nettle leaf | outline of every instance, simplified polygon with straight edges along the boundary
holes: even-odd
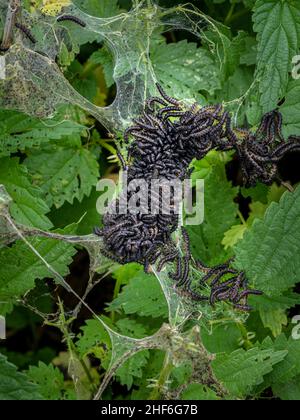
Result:
[[[35,182],[41,189],[45,195],[46,201],[49,206],[55,205],[58,209],[66,201],[72,204],[75,197],[80,201],[86,196],[90,195],[92,187],[96,185],[99,174],[98,164],[95,156],[88,150],[81,146],[72,148],[52,147],[51,149],[32,152],[26,160],[25,163]]]
[[[38,387],[34,384],[30,382],[30,378],[24,374],[17,371],[17,367],[8,362],[6,358],[0,353],[0,400],[43,400],[42,396],[39,392]]]
[[[0,313],[4,314],[4,312],[11,311],[13,303],[24,294],[35,287],[35,279],[52,278],[53,274],[49,271],[41,259],[37,257],[27,245],[23,242],[17,242],[12,247],[0,249]],[[66,242],[45,238],[30,238],[29,241],[39,254],[57,271],[63,276],[69,273],[68,267],[72,261],[72,257],[76,252],[75,248]]]
[[[114,65],[111,52],[105,46],[100,49],[92,54],[89,59],[91,63],[95,64],[99,64],[102,66],[106,84],[109,89],[114,83],[114,77],[113,79],[114,70]]]
[[[82,10],[91,15],[103,18],[107,17],[111,17],[116,15],[120,13],[121,9],[120,9],[118,4],[118,0],[100,0],[102,1],[96,0],[74,0],[74,4],[75,4]]]
[[[220,82],[220,70],[212,55],[208,51],[203,48],[198,48],[196,44],[185,40],[175,43],[154,43],[151,49],[151,58],[155,72],[161,84],[175,97],[186,99],[187,98],[194,98],[196,93],[199,93],[200,89],[212,94],[221,87]]]
[[[270,349],[261,350],[258,346],[247,351],[241,349],[237,350],[230,354],[218,354],[212,364],[213,369],[216,376],[221,381],[231,394],[239,397],[248,396],[254,386],[262,383],[266,374],[270,373],[275,365],[283,360],[287,353],[287,350],[277,351]]]
[[[280,336],[283,326],[286,326],[288,321],[287,314],[287,310],[293,307],[299,303],[299,295],[295,293],[289,291],[281,295],[273,297],[269,297],[266,295],[250,297],[249,301],[251,306],[258,311],[262,322],[263,326],[270,329],[274,337]]]
[[[279,203],[272,203],[267,210],[263,220],[255,220],[250,230],[246,233],[244,239],[236,247],[236,256],[235,265],[237,269],[244,270],[254,286],[270,296],[277,296],[284,291],[289,289],[295,285],[299,280],[300,266],[299,251],[300,253],[300,186],[292,193],[286,192],[282,197]]]
[[[86,128],[74,121],[66,120],[59,121],[58,118],[54,118],[46,120],[37,119],[15,111],[0,110],[0,155],[5,156],[18,151],[23,151],[30,148],[36,148],[53,140],[61,140],[63,144],[63,138],[70,135],[79,134]]]
[[[259,183],[254,187],[248,188],[242,187],[241,190],[241,194],[242,194],[244,198],[251,198],[253,202],[254,201],[258,201],[266,205],[268,201],[267,196],[269,189],[269,187],[264,184],[260,183]]]
[[[82,332],[78,337],[78,341],[76,343],[76,347],[82,357],[92,354],[96,357],[107,367],[109,363],[110,357],[111,341],[108,333],[100,322],[96,319],[87,320],[84,326],[80,328]],[[104,317],[103,319],[110,327],[109,319]]]
[[[150,350],[149,354],[149,358],[146,365],[143,369],[143,376],[140,378],[136,378],[135,385],[139,387],[139,389],[133,389],[131,397],[132,400],[147,400],[151,394],[152,389],[149,385],[149,380],[158,378],[162,370],[165,358],[165,352],[161,350]]]
[[[285,97],[285,101],[280,108],[280,112],[282,113],[284,126],[283,128],[283,132],[286,137],[293,135],[300,135],[300,119],[299,121],[300,105],[299,101],[300,93],[300,80],[293,80],[288,83],[287,91]]]
[[[246,42],[247,36],[246,32],[240,31],[236,37],[232,39],[222,35],[223,48],[224,54],[224,64],[222,70],[222,75],[225,81],[234,74],[241,60],[241,56],[246,49]]]
[[[215,392],[206,386],[196,383],[191,383],[182,394],[181,396],[181,400],[219,400],[219,399]]]
[[[147,335],[147,331],[144,325],[132,319],[126,318],[124,318],[119,320],[115,323],[118,329],[122,334],[123,335],[130,337],[137,338],[143,338]]]
[[[39,362],[38,366],[30,366],[27,374],[31,381],[37,385],[38,392],[42,395],[44,399],[49,400],[61,400],[64,389],[64,377],[60,370],[52,365],[47,365],[43,362]]]
[[[13,218],[18,222],[28,226],[32,226],[47,230],[53,226],[49,219],[44,215],[50,211],[48,206],[42,198],[42,191],[37,187],[30,184],[28,171],[25,166],[19,163],[19,158],[2,158],[0,161],[0,184],[4,185],[8,193],[11,197],[13,201],[10,206],[10,211]]]
[[[149,350],[144,350],[134,355],[123,364],[117,371],[117,377],[122,385],[126,385],[129,390],[132,386],[135,378],[142,378],[143,374],[143,370],[147,364],[149,357]],[[142,338],[146,336],[146,330],[144,326],[136,321],[129,319],[125,318],[120,320],[116,323],[118,330],[122,335],[128,336],[136,338]]]
[[[240,347],[239,343],[242,338],[242,334],[237,324],[233,323],[228,323],[226,324],[222,323],[218,325],[212,325],[211,332],[202,327],[201,332],[201,337],[204,345],[207,350],[211,353],[221,353],[223,352],[230,353],[236,350]]]
[[[237,205],[233,202],[239,189],[233,188],[231,182],[227,181],[225,171],[225,166],[219,164],[208,176],[205,180],[205,205],[204,222],[202,225],[187,227],[191,238],[191,247],[194,257],[198,259],[203,260],[207,263],[214,262],[220,262],[230,255],[225,252],[221,243],[225,233],[236,223],[237,213]]]
[[[127,314],[136,314],[140,316],[149,316],[154,318],[167,317],[167,305],[161,288],[157,280],[153,275],[149,275],[142,272],[132,278],[129,284],[124,287],[119,295],[109,306],[109,311],[117,311],[121,309]]]
[[[77,342],[76,346],[79,352],[83,357],[89,354],[92,354],[101,361],[103,367],[107,370],[111,357],[111,341],[109,335],[101,323],[98,320],[95,319],[86,321],[86,325],[81,328],[82,333]],[[116,372],[116,376],[120,383],[130,389],[134,382],[134,378],[142,378],[143,373],[143,369],[147,364],[149,356],[149,351],[145,350],[134,355],[121,366]],[[123,335],[139,338],[146,336],[146,330],[144,326],[136,321],[125,318],[117,321],[115,325],[106,317],[101,318],[113,329]]]
[[[36,7],[38,6],[41,7],[41,11],[46,15],[55,16],[61,12],[63,7],[65,7],[71,4],[71,0],[43,0],[42,2],[38,1],[39,2],[34,2]]]
[[[167,44],[164,38],[153,37],[150,48],[150,56],[153,68],[158,79],[162,85],[169,93],[175,97],[184,99],[191,98],[202,99],[200,91],[205,91],[212,95],[217,90],[221,87],[219,66],[211,53],[202,47],[198,48],[196,43],[188,42],[185,40],[174,43]],[[109,87],[113,85],[115,79],[119,78],[130,70],[132,63],[139,62],[139,57],[133,52],[131,57],[117,68],[113,66],[113,58],[111,52],[105,47],[92,54],[90,58],[91,62],[102,65],[107,86]]]
[[[255,38],[254,37],[246,36],[244,42],[245,40],[245,48],[240,57],[240,64],[243,64],[248,66],[252,66],[256,65],[257,53],[257,42]]]
[[[268,348],[272,347],[276,351],[283,351],[287,352],[286,357],[279,363],[275,366],[273,371],[266,377],[265,381],[268,386],[278,386],[278,384],[284,384],[291,380],[300,374],[300,360],[299,356],[300,352],[300,340],[294,340],[291,336],[288,340],[285,335],[281,334],[274,342],[268,337],[262,344],[262,348]]]
[[[292,0],[281,1],[275,0],[258,0],[255,5],[253,18],[254,22],[254,31],[257,32],[258,47],[257,64],[257,77],[259,81],[259,89],[261,94],[260,103],[265,113],[277,107],[278,101],[285,95],[292,63],[292,57],[297,54],[300,46],[300,6],[299,2]]]
[[[290,400],[299,401],[300,399],[300,375],[299,375],[292,380],[285,383],[276,384],[272,386],[272,391],[273,389],[274,394],[282,400]]]
[[[243,239],[244,235],[248,228],[247,224],[238,224],[240,225],[235,225],[230,228],[226,233],[225,231],[224,237],[222,241],[222,244],[226,251],[226,249],[234,247],[239,241]]]
[[[94,227],[99,225],[100,221],[100,216],[96,208],[97,200],[99,197],[99,192],[96,191],[96,188],[93,188],[90,195],[88,197],[84,197],[82,201],[80,202],[75,198],[73,204],[66,202],[58,209],[52,208],[51,212],[49,216],[54,225],[58,228],[62,228],[74,222],[74,220],[78,221],[77,230],[77,235],[83,235],[90,234],[93,230]]]

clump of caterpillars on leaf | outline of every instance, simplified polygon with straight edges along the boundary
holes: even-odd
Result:
[[[278,162],[289,151],[300,150],[300,138],[292,135],[286,142],[282,134],[282,115],[277,111],[270,112],[264,116],[260,125],[255,133],[240,129],[233,129],[229,113],[219,104],[200,107],[196,104],[187,109],[181,102],[167,95],[159,84],[157,86],[160,96],[149,98],[146,102],[142,113],[124,133],[124,140],[127,144],[132,137],[128,150],[127,163],[124,157],[120,156],[120,161],[129,181],[144,179],[150,186],[153,179],[169,180],[178,179],[182,181],[190,175],[189,166],[193,159],[203,159],[210,150],[225,151],[234,150],[238,154],[246,186],[253,186],[258,180],[269,185],[276,179]],[[239,272],[231,267],[232,260],[221,265],[211,268],[199,261],[194,261],[191,255],[189,237],[186,229],[182,228],[183,256],[172,238],[172,234],[178,227],[178,215],[175,210],[175,199],[171,205],[170,214],[151,214],[150,198],[149,206],[144,213],[131,214],[129,208],[126,213],[108,211],[103,217],[103,228],[96,228],[95,233],[103,238],[103,254],[121,264],[136,262],[143,264],[147,273],[151,264],[157,264],[158,271],[162,270],[167,263],[175,263],[175,272],[169,273],[176,288],[194,300],[208,300],[192,288],[190,270],[190,263],[204,274],[200,284],[209,283],[211,290],[209,301],[213,305],[220,300],[232,303],[236,308],[246,311],[251,309],[248,303],[248,295],[262,295],[260,291],[250,289],[244,272]],[[120,208],[120,196],[111,204],[116,209]],[[121,192],[130,199],[132,191]],[[163,198],[159,194],[155,199],[159,201]]]

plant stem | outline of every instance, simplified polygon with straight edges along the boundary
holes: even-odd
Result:
[[[244,218],[241,212],[240,211],[239,209],[237,212],[237,213],[243,225],[247,225],[247,223]]]
[[[237,3],[232,3],[228,13],[225,19],[224,24],[227,25],[228,25],[228,24],[230,21],[232,17],[236,4]]]
[[[84,360],[80,357],[74,344],[73,341],[70,336],[67,325],[68,324],[66,320],[64,312],[63,305],[60,299],[59,300],[59,305],[61,313],[61,321],[60,328],[66,340],[68,350],[69,350],[70,355],[74,354],[74,357],[78,360],[84,371],[88,380],[90,383],[92,388],[92,392],[95,392],[96,388],[95,387],[94,381],[86,364]]]
[[[170,353],[171,352],[167,351],[165,356],[164,363],[163,367],[158,380],[157,385],[153,390],[149,397],[149,400],[159,400],[161,396],[162,390],[164,387],[166,382],[167,382],[171,372],[173,368],[173,365],[171,361]]]
[[[113,296],[113,300],[116,299],[120,291],[122,283],[122,279],[120,278],[118,278],[115,284]],[[110,317],[113,322],[115,321],[115,311],[112,311]]]
[[[249,10],[245,9],[243,9],[239,11],[234,14],[232,14],[232,15],[228,20],[226,24],[228,25],[232,23],[232,22],[245,15],[249,13]]]

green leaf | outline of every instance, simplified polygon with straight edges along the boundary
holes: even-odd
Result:
[[[61,121],[58,119],[63,117],[59,115],[55,118],[44,120],[37,119],[15,111],[0,110],[0,155],[6,155],[31,148],[36,148],[53,140],[59,140],[63,142],[64,137],[81,133],[85,127],[73,121],[64,119]]]
[[[48,229],[52,227],[52,225],[48,218],[44,215],[50,211],[50,210],[47,204],[43,201],[41,190],[37,187],[30,184],[28,171],[25,166],[19,163],[19,158],[2,158],[0,161],[0,184],[4,185],[8,193],[11,197],[13,201],[11,204],[10,209],[11,214],[16,221],[25,225],[37,227],[43,229]]]
[[[38,366],[30,366],[27,374],[33,383],[37,384],[38,392],[42,395],[45,400],[61,400],[64,388],[64,378],[63,374],[59,370],[59,369],[50,364],[49,366],[42,362],[39,362]]]
[[[264,184],[258,183],[255,187],[249,188],[241,187],[241,192],[244,198],[248,198],[248,197],[252,199],[252,201],[258,201],[264,204],[267,204],[267,196],[269,188],[269,187]]]
[[[116,15],[120,13],[120,9],[118,5],[118,0],[100,0],[102,1],[96,0],[75,0],[74,3],[82,10],[89,14],[94,16],[103,18],[107,17],[111,17]]]
[[[272,388],[274,394],[282,400],[296,401],[300,401],[300,375],[299,375],[292,380],[285,383],[275,384]]]
[[[101,360],[104,366],[108,367],[110,357],[111,341],[109,335],[101,323],[96,319],[91,319],[86,321],[85,325],[81,329],[82,333],[80,334],[76,343],[77,348],[82,358],[90,354],[92,354],[96,357]],[[107,319],[103,319],[107,324]]]
[[[194,257],[208,263],[217,263],[222,261],[230,255],[225,252],[221,243],[225,233],[232,225],[236,224],[237,210],[237,206],[234,202],[237,192],[237,188],[233,188],[231,183],[226,179],[225,168],[224,164],[219,163],[207,177],[205,180],[205,203],[204,224],[197,226],[187,226],[191,241],[191,247]]]
[[[274,337],[276,337],[280,335],[282,331],[282,325],[286,326],[288,322],[287,316],[284,310],[282,309],[271,309],[271,312],[270,310],[260,309],[260,314],[262,322],[265,327],[270,329]]]
[[[220,74],[218,66],[215,61],[213,56],[209,52],[203,48],[197,48],[197,44],[185,40],[175,43],[153,43],[151,50],[151,58],[156,75],[161,84],[175,97],[184,99],[189,98],[193,98],[201,90],[206,90],[210,95],[220,88]]]
[[[96,204],[97,200],[99,197],[99,191],[98,193],[94,187],[88,197],[84,197],[80,203],[78,199],[74,199],[73,205],[67,202],[65,202],[59,209],[53,208],[49,216],[54,225],[58,228],[62,228],[74,222],[74,221],[79,221],[77,227],[77,235],[83,235],[90,234],[93,230],[94,227],[100,225],[100,215],[97,211]]]
[[[108,368],[111,356],[111,343],[110,338],[107,332],[98,320],[87,320],[86,325],[81,328],[83,333],[79,338],[76,344],[76,346],[82,356],[83,357],[89,354],[93,354],[97,358],[101,360],[102,366],[106,369]],[[143,369],[147,364],[149,356],[149,351],[145,350],[134,355],[128,360],[117,370],[116,375],[119,381],[122,385],[126,385],[129,390],[132,386],[135,378],[142,378]],[[139,338],[146,336],[146,329],[139,323],[134,320],[126,319],[126,318],[118,321],[115,326],[111,325],[111,321],[107,318],[103,317],[103,320],[111,327],[123,335]]]
[[[53,147],[51,149],[38,151],[34,152],[27,158],[25,162],[35,182],[42,190],[45,195],[47,203],[50,207],[54,205],[58,208],[66,201],[72,204],[75,197],[80,201],[86,196],[90,195],[92,187],[96,185],[99,173],[98,164],[94,155],[88,150],[82,147],[73,148]]]
[[[225,231],[224,237],[222,241],[222,245],[224,246],[225,250],[233,247],[241,240],[243,239],[245,233],[248,228],[247,224],[238,224],[240,225],[235,225],[230,228],[226,233]]]
[[[150,51],[151,60],[155,74],[160,83],[172,96],[183,99],[192,98],[202,99],[200,91],[206,91],[211,95],[221,87],[220,80],[220,72],[219,67],[211,53],[202,47],[198,48],[196,43],[188,42],[185,40],[174,43],[167,44],[164,38],[153,37],[151,44]],[[113,85],[115,79],[119,78],[130,70],[129,62],[120,63],[118,68],[114,68],[112,54],[106,47],[92,54],[90,59],[94,63],[102,65],[107,86],[109,87]],[[140,59],[136,56],[130,56],[130,62],[134,63]]]
[[[153,275],[149,275],[142,272],[132,278],[129,284],[125,286],[119,295],[109,306],[109,311],[116,311],[123,309],[126,314],[136,314],[140,316],[150,316],[154,318],[167,317],[167,305],[161,288],[157,280]]]
[[[284,126],[283,129],[284,135],[287,137],[291,135],[300,135],[300,119],[299,121],[300,105],[299,101],[300,93],[300,80],[291,80],[288,85],[287,90],[285,97],[285,101],[280,108],[280,112],[282,113]]]
[[[38,390],[37,386],[31,383],[29,377],[22,373],[18,372],[16,367],[12,364],[8,362],[6,358],[0,353],[0,400],[39,400],[43,399]]]
[[[0,313],[11,310],[11,306],[15,303],[17,299],[30,290],[34,288],[36,279],[53,278],[53,275],[41,259],[33,253],[31,249],[23,242],[17,242],[11,247],[1,249],[0,254]],[[63,276],[69,273],[68,266],[72,261],[72,257],[76,251],[73,246],[62,241],[45,238],[32,238],[28,240],[35,249],[47,262],[54,269]]]
[[[233,395],[240,397],[248,395],[254,386],[262,383],[266,374],[270,373],[275,365],[283,360],[287,353],[287,351],[276,351],[272,349],[261,350],[260,348],[256,347],[246,351],[242,349],[237,350],[230,354],[218,354],[212,365],[214,372],[217,377],[229,391]]]
[[[143,374],[143,370],[148,363],[149,355],[149,350],[144,350],[134,355],[123,364],[117,371],[117,377],[122,385],[126,385],[129,390],[134,382],[135,378],[142,378]],[[144,326],[134,320],[125,318],[120,320],[116,324],[119,332],[123,335],[132,337],[137,338],[142,338],[146,336],[146,330]]]
[[[132,319],[126,318],[124,318],[117,321],[116,324],[117,327],[119,332],[126,336],[136,338],[143,338],[148,335],[147,334],[147,330],[143,325],[136,321]]]
[[[281,334],[283,326],[287,325],[287,310],[293,307],[299,303],[299,295],[289,291],[282,295],[276,296],[271,298],[266,295],[260,296],[250,297],[250,303],[252,307],[259,311],[260,317],[264,327],[270,329],[274,337],[276,337]]]
[[[109,89],[114,83],[114,79],[113,76],[114,72],[114,68],[112,56],[111,52],[104,46],[99,50],[94,52],[90,57],[90,62],[94,64],[99,64],[102,66],[106,84]]]
[[[201,337],[204,345],[207,350],[211,353],[220,353],[224,352],[226,353],[230,353],[239,348],[239,341],[241,340],[242,336],[241,332],[237,325],[233,323],[226,323],[228,324],[220,323],[222,324],[212,326],[211,332],[203,328],[201,330]]]
[[[235,265],[237,269],[245,271],[252,284],[257,288],[263,291],[270,296],[277,296],[284,291],[291,288],[299,281],[300,267],[300,261],[299,257],[300,247],[300,186],[292,193],[286,192],[282,197],[279,203],[272,203],[268,209],[263,220],[255,220],[251,228],[246,234],[243,240],[236,247],[236,258]]]
[[[240,60],[240,64],[245,64],[243,65],[251,66],[256,65],[257,53],[257,42],[255,38],[254,37],[246,36],[245,39],[245,50],[241,53]]]
[[[223,46],[224,58],[224,63],[222,69],[222,76],[225,81],[236,72],[241,60],[241,56],[246,49],[247,33],[241,30],[235,38],[231,39],[226,36],[222,35]],[[247,73],[248,68],[245,72]],[[243,76],[241,74],[242,78],[243,80]],[[238,96],[236,94],[235,98]]]
[[[206,386],[196,383],[191,383],[182,394],[181,396],[181,400],[217,400],[219,399],[215,392]]]
[[[266,339],[261,345],[265,348],[272,348],[276,351],[283,351],[288,352],[286,356],[279,364],[275,366],[273,371],[266,377],[266,382],[267,386],[272,386],[280,384],[284,384],[291,380],[300,374],[300,360],[299,356],[300,350],[300,340],[294,340],[291,336],[288,340],[283,333],[273,342],[270,338]]]
[[[277,107],[278,101],[285,95],[289,77],[289,73],[291,69],[292,57],[297,54],[300,46],[300,6],[299,2],[292,0],[258,0],[255,5],[253,18],[254,22],[254,31],[257,32],[258,47],[257,64],[257,72],[256,76],[259,81],[259,89],[261,94],[260,103],[265,113]]]
[[[143,369],[143,376],[140,378],[135,378],[135,386],[140,388],[137,390],[133,388],[131,400],[147,400],[151,394],[152,389],[149,385],[149,379],[153,379],[158,378],[161,372],[165,358],[165,352],[161,350],[150,350],[149,354],[149,358],[146,365]]]
[[[119,381],[122,385],[126,385],[129,390],[134,382],[135,378],[142,378],[143,374],[143,369],[147,364],[149,356],[149,351],[144,350],[135,354],[129,359],[117,370],[116,374]]]

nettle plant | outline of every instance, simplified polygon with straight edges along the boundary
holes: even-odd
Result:
[[[191,399],[208,400],[258,398],[300,399],[300,339],[293,329],[299,303],[300,249],[300,193],[297,161],[300,147],[299,110],[300,84],[292,67],[300,46],[300,5],[295,0],[196,2],[201,9],[171,1],[158,2],[148,1],[119,2],[115,0],[63,2],[43,1],[0,1],[1,64],[0,97],[0,322],[6,321],[7,336],[0,346],[0,399]],[[205,219],[201,225],[185,226],[185,215],[104,215],[102,222],[95,207],[100,193],[96,184],[100,178],[117,178],[119,171],[126,171],[129,179],[140,178],[150,182],[153,178],[205,180]],[[116,196],[109,205],[119,203]]]

